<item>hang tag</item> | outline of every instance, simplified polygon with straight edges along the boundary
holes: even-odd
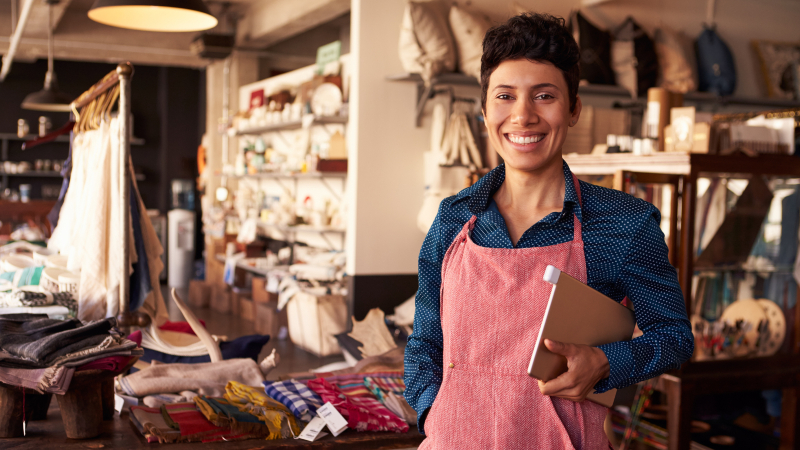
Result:
[[[124,411],[129,410],[131,406],[135,406],[138,405],[138,399],[134,397],[127,396],[125,395],[115,394],[115,411],[119,414]]]
[[[318,415],[324,420],[332,434],[336,436],[340,435],[347,427],[347,422],[344,418],[329,401],[317,410]]]
[[[326,427],[325,421],[321,417],[317,416],[312,419],[297,438],[305,440],[312,442],[319,438],[320,438],[328,434],[321,431]]]
[[[26,436],[26,421],[23,420],[22,426],[23,428],[23,436]]]

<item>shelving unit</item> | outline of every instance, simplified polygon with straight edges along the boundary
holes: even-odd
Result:
[[[427,101],[433,98],[438,88],[446,86],[462,86],[479,87],[479,81],[474,77],[459,73],[443,73],[433,78],[430,85],[426,86],[418,73],[403,73],[387,76],[387,81],[404,82],[411,82],[417,84],[417,104],[415,122],[417,127],[421,126],[421,120]],[[719,96],[711,93],[701,92],[689,92],[684,95],[684,102],[692,104],[700,104],[726,106],[731,105],[770,108],[800,108],[800,101],[780,99],[740,97],[732,96]],[[592,96],[605,96],[618,97],[629,102],[646,103],[646,98],[632,99],[630,92],[620,86],[610,85],[580,85],[579,90],[579,95]]]
[[[695,235],[698,177],[752,178],[757,176],[772,177],[800,178],[800,158],[786,155],[760,155],[756,157],[737,155],[718,155],[671,153],[661,153],[650,156],[636,156],[628,154],[588,155],[564,155],[565,159],[574,173],[581,175],[602,175],[622,173],[623,183],[659,183],[655,179],[678,176],[674,204],[680,199],[680,207],[672,209],[670,228],[681,233],[670,237],[677,242],[671,249],[671,260],[676,266],[688,314],[692,315],[695,306],[692,291],[692,278],[698,270],[718,270],[730,267],[701,268],[695,265]],[[785,321],[793,323],[794,335],[789,347],[791,351],[767,356],[742,359],[690,361],[677,370],[661,376],[657,385],[667,394],[668,414],[669,450],[684,450],[690,447],[690,430],[694,398],[698,395],[764,389],[783,389],[783,407],[781,421],[781,448],[799,448],[800,444],[796,434],[800,427],[800,331],[800,317],[787,316]],[[675,259],[672,254],[673,247],[678,252]],[[623,184],[622,191],[629,189]],[[749,268],[741,266],[736,270]],[[774,273],[783,267],[776,267]]]
[[[259,135],[264,133],[285,131],[301,129],[304,125],[303,120],[299,121],[294,121],[275,124],[271,124],[260,127],[249,128],[242,130],[237,130],[235,134],[238,136],[251,135]],[[349,116],[316,116],[310,124],[311,125],[348,124]]]

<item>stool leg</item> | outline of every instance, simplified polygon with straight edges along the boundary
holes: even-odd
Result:
[[[115,401],[114,378],[107,378],[100,384],[102,403],[102,415],[104,421],[113,420],[115,412]]]
[[[23,432],[22,425],[23,407],[22,403],[23,399],[22,389],[16,387],[0,384],[0,438],[4,438],[23,437]]]
[[[77,386],[73,383],[64,395],[57,396],[66,434],[69,439],[87,439],[95,437],[100,434],[103,412],[100,383],[87,383]]]

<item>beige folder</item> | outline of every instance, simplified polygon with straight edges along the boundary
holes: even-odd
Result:
[[[550,265],[546,268],[544,280],[552,284],[552,290],[528,369],[529,375],[543,381],[548,381],[567,371],[567,362],[565,357],[550,352],[543,343],[546,339],[567,343],[597,346],[614,342],[631,340],[635,325],[635,317],[631,310]],[[616,393],[614,389],[601,394],[590,393],[587,399],[610,408],[613,403]]]

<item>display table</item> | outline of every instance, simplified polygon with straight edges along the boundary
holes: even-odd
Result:
[[[385,432],[361,433],[349,430],[335,438],[330,434],[313,443],[301,440],[288,439],[268,441],[262,439],[209,443],[180,443],[168,444],[148,443],[130,421],[128,413],[115,414],[113,419],[101,423],[100,434],[94,439],[73,440],[66,437],[58,402],[52,401],[45,420],[29,422],[27,426],[27,436],[22,438],[0,439],[0,448],[7,450],[38,450],[54,448],[63,449],[132,449],[161,447],[166,450],[203,449],[247,450],[262,449],[345,449],[349,450],[368,449],[398,449],[416,447],[421,443],[424,437],[413,426],[409,432],[401,434]]]

